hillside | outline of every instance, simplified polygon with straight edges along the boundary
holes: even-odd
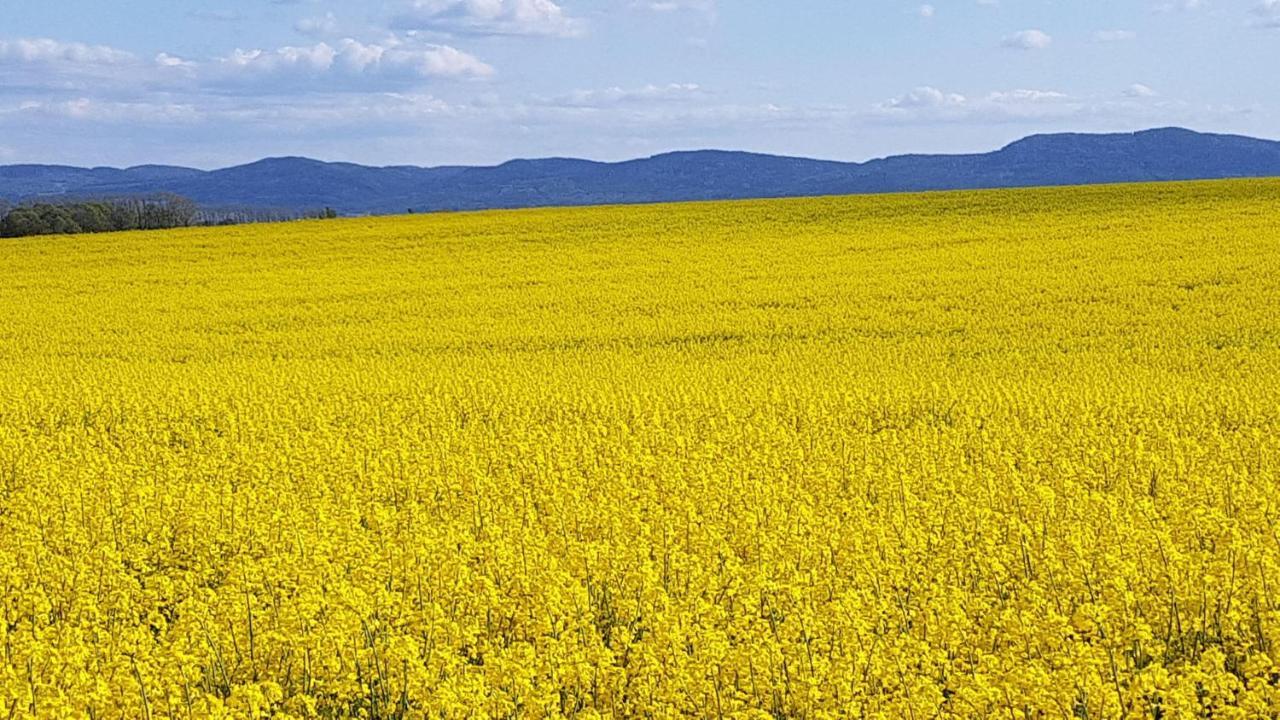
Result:
[[[19,165],[0,167],[0,197],[15,201],[38,198],[171,192],[186,196],[207,207],[256,207],[303,211],[328,206],[347,214],[380,214],[438,210],[559,206],[878,193],[887,192],[1280,176],[1280,142],[1167,128],[1134,133],[1098,135],[1066,134],[1032,136],[990,153],[965,155],[907,155],[854,163],[721,151],[676,152],[614,164],[570,159],[517,160],[491,167],[374,167],[297,158],[272,158],[246,165],[212,171],[149,165],[125,169]]]

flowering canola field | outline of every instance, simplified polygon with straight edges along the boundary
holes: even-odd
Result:
[[[462,214],[4,241],[0,262],[0,718],[915,718],[1275,717],[1280,711],[1280,181],[1231,182]]]

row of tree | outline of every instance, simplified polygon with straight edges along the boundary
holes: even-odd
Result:
[[[61,202],[39,202],[10,206],[0,200],[0,237],[20,237],[36,235],[90,233],[119,231],[168,229],[201,225],[222,225],[293,220],[307,218],[334,218],[338,214],[328,207],[321,211],[302,213],[257,209],[202,209],[189,199],[174,195],[164,194],[149,196]]]
[[[332,219],[340,216],[334,209],[327,207],[321,210],[301,212],[264,208],[202,208],[198,214],[198,225],[231,225],[257,223],[284,222],[305,219]]]

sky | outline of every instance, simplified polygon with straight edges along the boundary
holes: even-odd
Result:
[[[519,157],[568,156],[613,161],[684,149],[719,148],[857,161],[899,153],[988,151],[1033,133],[1124,131],[1172,125],[1280,139],[1280,0],[790,0],[221,0],[217,4],[180,0],[0,0],[0,162],[125,166],[153,163],[215,168],[286,154],[378,165],[493,164]]]

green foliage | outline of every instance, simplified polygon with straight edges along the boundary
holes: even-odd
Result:
[[[4,212],[0,224],[0,237],[19,237],[35,235],[91,233],[147,229],[164,229],[190,226],[198,223],[199,215],[196,205],[185,198],[169,195],[94,201],[55,203],[38,203],[20,206]]]

